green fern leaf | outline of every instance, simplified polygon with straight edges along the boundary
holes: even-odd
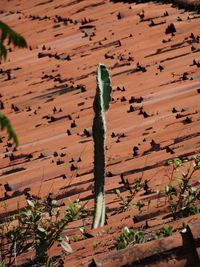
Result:
[[[7,50],[5,46],[4,47],[3,43],[0,42],[0,58],[2,58],[6,59],[7,55]]]
[[[5,130],[6,129],[8,133],[9,137],[9,139],[13,139],[14,143],[17,145],[18,145],[18,139],[16,134],[9,120],[4,114],[0,113],[0,128],[1,130]]]
[[[6,24],[1,21],[0,22],[0,28],[1,32],[0,43],[0,58],[4,58],[5,59],[7,55],[7,52],[5,47],[3,43],[7,38],[8,40],[8,45],[12,44],[11,43],[15,46],[20,48],[24,48],[27,47],[27,44],[25,39],[18,33],[13,30]]]

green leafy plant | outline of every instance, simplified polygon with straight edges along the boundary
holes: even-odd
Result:
[[[163,228],[163,234],[164,236],[168,236],[172,235],[173,229],[173,227],[169,225],[165,225]]]
[[[160,230],[156,230],[156,233],[154,237],[152,238],[158,239],[162,237],[161,232]]]
[[[71,202],[68,206],[68,218],[72,221],[78,219],[78,218],[80,214],[81,204],[80,206],[79,200],[74,201],[76,202]]]
[[[18,145],[18,142],[19,144],[17,136],[9,120],[4,114],[0,112],[0,129],[2,130],[6,129],[8,134],[9,139],[13,139],[14,143],[17,145]]]
[[[172,226],[168,225],[166,225],[161,229],[157,230],[156,233],[155,238],[158,239],[162,237],[164,237],[171,236],[173,232],[173,230],[174,230]]]
[[[138,200],[136,204],[135,202],[135,207],[137,208],[139,212],[142,212],[142,208],[146,205],[145,204],[143,201],[139,200],[139,202]]]
[[[14,248],[14,244],[12,244],[11,250],[9,250],[10,248],[9,242],[10,244],[10,242],[8,238],[7,239],[7,234],[10,230],[12,226],[13,221],[15,221],[15,216],[11,216],[7,218],[6,221],[1,223],[0,226],[0,241],[1,239],[0,246],[0,250],[1,260],[2,260],[1,264],[4,264],[5,259],[8,258],[8,256],[11,256],[10,253],[13,255],[13,253],[12,249]],[[2,207],[6,213],[8,209],[8,205],[4,203],[3,202]],[[10,262],[10,258],[9,258],[9,262]]]
[[[193,160],[189,167],[186,167],[186,171],[185,171],[181,173],[181,177],[177,180],[177,185],[172,187],[171,182],[173,178],[173,176],[171,179],[169,184],[165,188],[165,194],[166,194],[170,209],[175,219],[178,216],[184,217],[189,215],[198,213],[199,211],[199,207],[198,209],[197,203],[200,199],[200,193],[198,189],[192,186],[191,181],[192,178],[196,172],[196,171],[200,170],[200,157],[198,154]],[[181,167],[184,167],[184,163],[186,163],[186,161],[183,162],[181,159],[176,158],[168,163],[173,165],[173,169],[172,173],[174,174],[174,171]]]
[[[1,32],[0,41],[0,59],[6,59],[7,57],[7,49],[5,43],[6,39],[7,41],[7,45],[13,44],[15,47],[23,48],[27,47],[27,44],[25,39],[20,34],[16,32],[6,24],[1,21],[0,22],[0,28]],[[6,129],[8,133],[9,139],[13,139],[14,143],[17,145],[19,144],[18,139],[16,134],[9,120],[4,114],[0,112],[0,129],[2,130]]]
[[[87,231],[85,227],[81,227],[80,229],[81,235],[82,233],[82,238],[85,239],[87,239],[87,235],[88,235]]]
[[[134,183],[131,185],[129,185],[129,190],[131,194],[131,195],[135,196],[136,194],[137,193],[142,190],[144,189],[145,185],[148,181],[146,179],[143,183],[142,181],[142,177],[135,179]]]
[[[147,191],[149,192],[149,188],[147,185],[148,181],[146,179],[143,183],[142,180],[142,178],[137,178],[132,185],[128,184],[128,182],[127,181],[125,185],[126,187],[128,186],[129,191],[129,195],[125,197],[122,196],[120,190],[118,189],[115,190],[115,192],[118,197],[121,201],[120,203],[121,207],[120,207],[118,212],[121,212],[126,210],[129,209],[133,202],[134,198],[139,191],[144,190],[146,195]],[[144,202],[140,201],[138,201],[135,205],[136,209],[137,207],[140,212],[145,205]]]
[[[94,150],[94,169],[95,191],[95,212],[93,222],[93,227],[94,229],[104,225],[105,223],[105,194],[104,190],[105,178],[105,169],[106,165],[105,158],[105,150],[106,128],[106,119],[105,115],[108,110],[111,101],[111,97],[112,87],[109,72],[105,65],[99,64],[97,71],[97,81],[96,94],[94,100],[93,107],[95,115],[93,122],[93,128]]]
[[[80,239],[80,237],[78,236],[73,236],[69,238],[69,241],[70,243],[79,241]]]
[[[97,247],[98,247],[99,243],[95,242],[93,242],[92,246],[94,251]]]
[[[144,243],[145,239],[145,232],[141,230],[139,230],[129,229],[128,227],[124,227],[123,231],[122,232],[116,240],[117,242],[116,246],[118,250],[126,248],[129,244],[134,244],[139,243],[137,244]]]
[[[45,263],[45,267],[52,267],[53,266],[53,262],[52,258],[49,257],[47,260],[46,265]]]
[[[58,207],[56,201],[52,200],[52,202],[47,201],[31,200],[27,200],[27,207],[17,215],[8,222],[0,225],[0,234],[2,242],[4,242],[4,248],[1,248],[1,255],[2,259],[7,259],[7,266],[13,266],[13,254],[15,250],[15,257],[21,254],[30,250],[33,250],[35,253],[35,263],[39,264],[40,263],[48,263],[48,250],[57,242],[67,253],[71,253],[72,249],[68,242],[68,238],[62,234],[63,230],[64,230],[68,223],[78,218],[81,208],[79,202],[71,203],[62,216]]]
[[[123,212],[124,211],[128,209],[129,205],[132,200],[132,198],[128,197],[123,197],[121,194],[120,190],[118,189],[116,189],[115,192],[118,197],[121,201],[121,203],[120,203],[122,207]],[[120,210],[121,212],[121,209]]]
[[[27,47],[27,44],[25,39],[20,34],[16,32],[6,24],[1,21],[0,22],[0,28],[1,32],[0,43],[0,58],[2,58],[6,59],[7,55],[7,49],[4,43],[7,39],[7,45],[13,44],[15,46],[20,48],[24,48]]]

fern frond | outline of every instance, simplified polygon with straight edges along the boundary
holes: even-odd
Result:
[[[18,141],[17,135],[16,134],[8,118],[2,113],[0,113],[0,128],[1,130],[5,130],[6,128],[9,138],[9,139],[13,139],[14,142],[17,146],[19,142]]]
[[[6,59],[7,55],[7,50],[5,46],[4,47],[3,43],[0,42],[0,60],[2,58]]]
[[[15,46],[20,48],[24,48],[27,47],[27,44],[25,39],[18,33],[13,30],[6,24],[1,21],[0,22],[0,28],[1,32],[0,41],[0,58],[4,58],[5,59],[7,55],[7,52],[5,47],[3,43],[7,38],[8,42],[7,44],[10,45],[11,43]]]

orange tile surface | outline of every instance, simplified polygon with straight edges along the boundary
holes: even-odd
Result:
[[[88,210],[93,211],[93,138],[84,136],[84,129],[91,131],[93,116],[92,106],[96,87],[96,69],[99,62],[104,63],[109,67],[112,78],[113,90],[113,100],[107,115],[107,172],[112,172],[112,177],[106,177],[106,187],[107,225],[98,231],[90,230],[93,217],[71,223],[65,232],[69,236],[80,235],[79,227],[84,226],[93,234],[93,238],[79,241],[71,244],[74,251],[71,255],[64,256],[66,266],[88,266],[96,256],[105,256],[110,251],[115,250],[115,238],[125,225],[136,228],[148,222],[152,231],[169,222],[165,217],[169,212],[164,197],[157,195],[169,181],[166,175],[170,170],[169,166],[165,166],[166,161],[175,157],[190,158],[200,152],[200,78],[200,45],[198,41],[200,16],[197,12],[183,10],[171,5],[150,2],[138,4],[97,0],[67,1],[55,0],[50,1],[34,0],[30,1],[20,0],[7,1],[2,0],[0,19],[25,37],[28,43],[29,49],[13,49],[8,55],[7,61],[2,61],[0,67],[3,71],[0,75],[2,100],[5,106],[4,113],[9,117],[19,138],[20,144],[16,152],[14,152],[15,160],[11,161],[6,156],[7,143],[6,134],[0,147],[0,201],[8,205],[8,212],[14,212],[25,205],[26,201],[22,191],[29,187],[32,194],[45,198],[51,191],[59,201],[66,204],[71,200],[80,199],[83,203],[87,202]],[[132,185],[137,178],[148,179],[152,193],[146,197],[143,192],[138,193],[133,201],[143,200],[146,207],[141,215],[135,207],[123,212],[117,213],[121,203],[114,190],[119,188],[122,196],[127,196],[129,192],[121,181],[121,173]],[[8,199],[4,198],[4,185],[7,181],[12,188]],[[133,103],[134,111],[129,113],[131,97],[144,99],[141,103]],[[166,29],[172,22],[177,30],[174,36],[165,33]],[[51,255],[62,254],[60,247],[51,249]],[[152,139],[161,146],[159,150],[152,149],[151,144]],[[78,170],[70,171],[72,157]],[[138,146],[138,156],[133,156],[133,146]],[[136,72],[137,62],[146,70]],[[138,14],[145,10],[145,18],[141,21]],[[149,116],[138,115],[141,107]],[[12,79],[8,81],[6,71],[11,70]],[[192,183],[198,186],[199,177],[194,177]],[[15,112],[11,107],[12,103],[20,110]],[[180,222],[169,221],[177,228]],[[6,215],[5,211],[0,207],[2,217]],[[77,127],[70,127],[74,120]],[[106,231],[111,225],[112,229],[110,233]],[[170,16],[163,16],[167,10]],[[114,131],[117,137],[110,137]],[[56,164],[59,158],[63,164]],[[118,137],[124,132],[125,138]],[[54,158],[55,150],[59,156]],[[167,147],[171,148],[170,152],[166,152]],[[152,19],[155,25],[150,27]],[[173,108],[177,110],[176,114],[172,112]],[[69,129],[72,135],[66,134]],[[178,241],[180,233],[176,233]],[[113,264],[106,266],[122,266]],[[45,156],[39,159],[41,153]],[[30,153],[33,158],[27,158]],[[22,192],[16,196],[16,191]],[[194,59],[198,64],[193,64]],[[81,162],[76,161],[81,157]],[[63,179],[63,173],[67,178]],[[97,248],[93,248],[97,242]]]

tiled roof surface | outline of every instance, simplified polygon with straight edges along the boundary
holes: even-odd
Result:
[[[107,115],[107,169],[106,186],[107,225],[101,229],[91,230],[92,216],[72,222],[66,229],[68,237],[81,236],[79,228],[85,226],[91,238],[71,243],[74,253],[64,256],[60,248],[54,247],[51,251],[51,255],[61,254],[64,258],[66,266],[107,266],[199,266],[199,214],[173,221],[165,197],[161,192],[169,182],[170,166],[166,166],[166,161],[175,157],[190,158],[200,152],[199,102],[200,98],[200,58],[199,29],[200,15],[196,12],[176,8],[171,5],[150,2],[139,4],[97,0],[67,1],[58,0],[48,1],[36,0],[30,1],[20,0],[6,1],[2,0],[0,19],[11,26],[25,37],[30,49],[14,49],[9,53],[7,62],[1,62],[0,91],[5,107],[3,111],[10,119],[19,137],[20,145],[14,155],[15,159],[11,161],[6,156],[6,137],[0,147],[0,201],[8,205],[8,210],[0,209],[2,219],[26,205],[24,190],[31,189],[30,193],[45,198],[51,191],[61,204],[79,198],[92,212],[93,208],[93,138],[84,134],[84,129],[91,133],[93,114],[92,105],[96,87],[95,72],[99,62],[106,64],[110,69],[113,86],[113,101]],[[154,233],[165,224],[172,225],[175,229],[172,236],[136,245],[131,245],[123,251],[117,251],[115,247],[117,237],[125,226],[136,229],[148,223],[148,233]],[[151,192],[146,196],[142,190],[134,197],[133,202],[142,201],[146,204],[140,213],[133,204],[128,210],[122,210],[122,201],[114,190],[119,189],[121,197],[127,197],[130,193],[122,179],[133,185],[137,178],[147,179]],[[173,23],[177,31],[173,34],[166,34],[166,28]],[[188,223],[187,235],[180,233],[183,221]],[[11,188],[6,198],[4,186],[8,181]],[[199,187],[197,174],[192,181],[193,186]],[[132,105],[135,111],[129,112],[132,99],[138,99]],[[138,146],[138,153],[133,154],[133,146]],[[72,157],[76,169],[71,171]],[[12,78],[8,79],[7,72],[10,68]],[[141,71],[136,71],[137,63],[142,67]],[[20,110],[15,111],[11,108],[12,104]],[[144,18],[140,18],[144,9]],[[56,150],[58,157],[53,156]],[[114,131],[115,137],[110,137]]]

